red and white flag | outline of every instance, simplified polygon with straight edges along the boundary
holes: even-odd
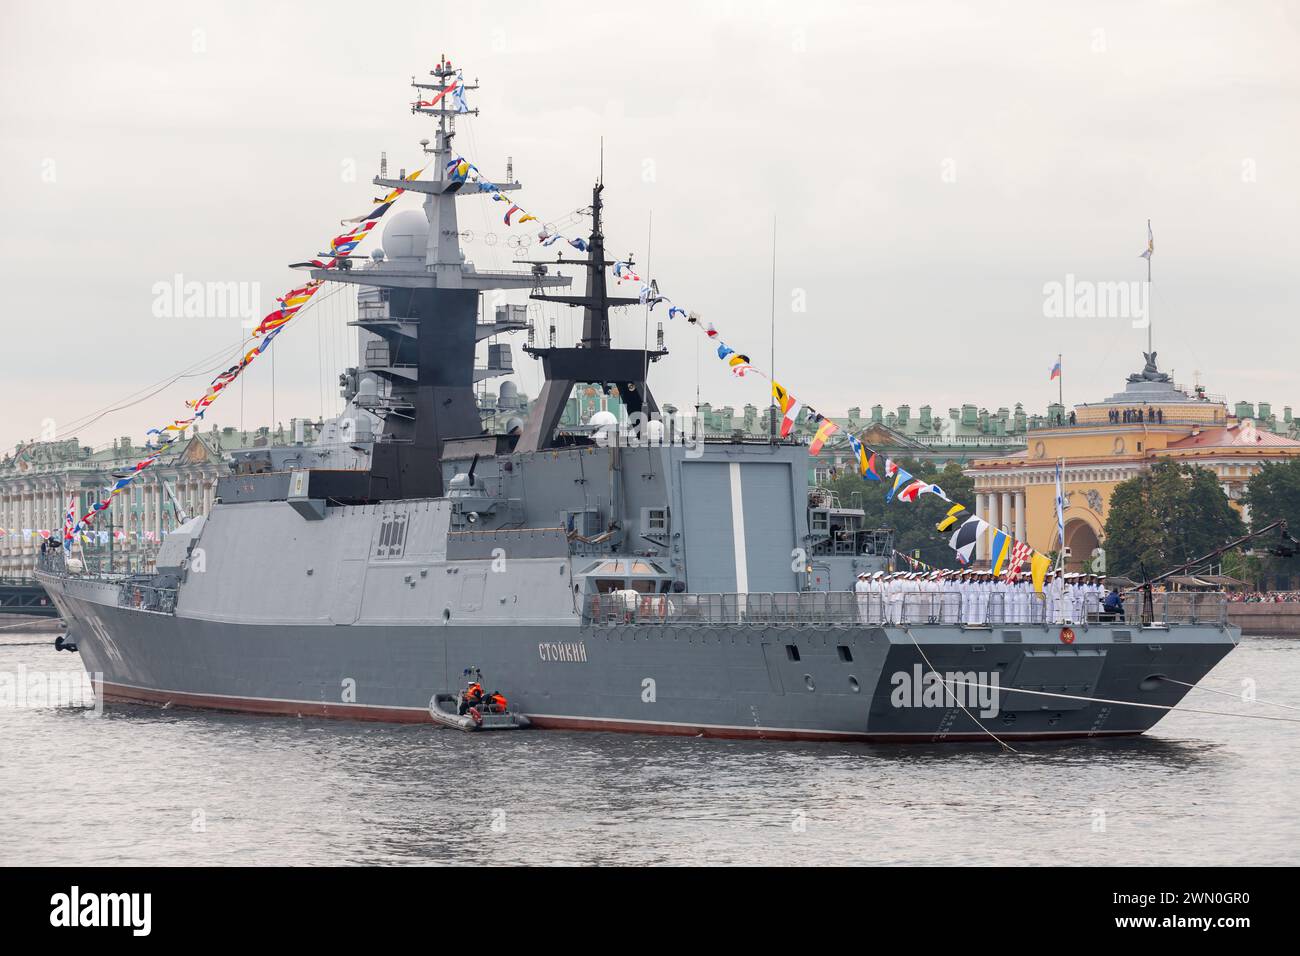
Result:
[[[922,480],[916,480],[902,489],[898,495],[898,500],[906,502],[914,502],[920,494],[928,490],[931,486],[926,482]]]
[[[1014,581],[1018,576],[1021,567],[1029,558],[1032,553],[1032,549],[1026,543],[1015,541],[1005,574],[1005,580]]]

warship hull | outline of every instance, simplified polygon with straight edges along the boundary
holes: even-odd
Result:
[[[88,673],[102,675],[104,699],[239,712],[433,724],[429,711],[433,695],[458,691],[466,667],[476,666],[535,727],[753,739],[907,742],[1050,739],[1143,734],[1234,647],[1233,628],[1195,624],[1165,626],[1073,625],[1073,643],[1063,643],[1057,626],[872,625],[602,624],[463,624],[439,620],[382,624],[240,623],[119,606],[120,585],[46,573],[42,578],[75,636]],[[957,702],[930,675],[949,680],[965,697]]]
[[[832,490],[809,487],[810,449],[772,404],[767,435],[705,434],[700,415],[680,417],[651,393],[648,370],[667,355],[662,322],[654,349],[641,327],[642,348],[615,347],[610,309],[660,303],[712,341],[718,332],[638,278],[639,296],[609,294],[608,268],[619,282],[634,276],[634,261],[606,259],[601,180],[593,184],[588,237],[543,233],[584,255],[515,260],[527,269],[480,271],[459,247],[458,201],[502,201],[518,182],[491,183],[452,146],[456,113],[438,98],[476,87],[441,60],[418,89],[441,92],[412,108],[439,123],[420,173],[372,180],[391,193],[366,220],[369,228],[401,192],[423,194],[424,208],[395,214],[368,259],[345,254],[304,264],[315,282],[356,286],[357,363],[339,376],[344,407],[313,440],[236,450],[206,512],[166,530],[150,576],[74,574],[96,562],[46,554],[39,576],[106,699],[261,713],[429,723],[437,696],[457,694],[472,669],[536,727],[768,739],[925,741],[1051,738],[1138,734],[1150,728],[1235,645],[1223,610],[1193,599],[1149,609],[1124,623],[1044,624],[1049,604],[1036,594],[1025,608],[981,590],[975,612],[900,578],[874,599],[854,594],[855,582],[894,563],[892,530],[868,527],[864,509],[841,506]],[[488,344],[486,366],[477,363],[481,343],[528,329],[527,354],[542,364],[542,390],[526,408],[504,384],[490,410],[478,384],[514,370],[508,344]],[[512,290],[542,305],[582,309],[582,334],[576,346],[540,345],[526,307],[483,298]],[[718,340],[718,354],[743,378],[749,359]],[[824,417],[806,406],[800,426],[826,440]],[[196,415],[233,379],[215,378]],[[176,424],[157,433],[159,456],[174,441]],[[118,478],[111,497],[156,459]],[[580,394],[606,404],[582,417]],[[570,287],[572,268],[586,272],[581,292]]]

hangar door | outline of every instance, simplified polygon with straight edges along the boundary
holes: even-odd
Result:
[[[741,463],[686,461],[682,462],[682,524],[686,545],[688,586],[695,592],[712,593],[794,591],[796,578],[791,567],[791,550],[796,547],[790,467],[780,462]]]

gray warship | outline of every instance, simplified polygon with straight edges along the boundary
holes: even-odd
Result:
[[[466,669],[478,667],[533,727],[736,738],[916,742],[1016,740],[1142,734],[1233,648],[1238,636],[1215,595],[1162,595],[1141,613],[1062,626],[1044,620],[1038,601],[1024,614],[990,603],[975,622],[938,605],[940,595],[912,594],[894,609],[851,589],[858,574],[887,567],[894,554],[889,532],[866,527],[864,513],[807,490],[808,449],[799,439],[710,437],[663,413],[647,382],[666,349],[614,347],[609,310],[638,304],[607,289],[601,182],[594,185],[586,255],[526,262],[523,270],[479,272],[461,252],[456,203],[483,199],[445,176],[456,128],[448,107],[416,107],[437,118],[430,179],[375,177],[376,185],[422,193],[424,206],[392,217],[377,252],[312,276],[357,286],[358,362],[341,377],[346,409],[311,443],[238,452],[208,514],[189,519],[165,539],[149,576],[76,572],[54,557],[38,573],[105,699],[257,713],[428,723],[435,700],[461,690]],[[581,341],[572,346],[530,343],[524,350],[544,371],[544,384],[526,419],[486,432],[474,393],[478,344],[528,325],[518,306],[487,306],[497,290],[526,290],[532,298],[583,310]],[[576,384],[618,391],[627,421],[566,428],[562,412]],[[441,63],[421,89],[445,91],[454,73]],[[583,275],[582,292],[572,291],[567,270]]]

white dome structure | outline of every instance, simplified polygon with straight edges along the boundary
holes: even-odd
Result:
[[[617,427],[618,423],[618,419],[615,414],[606,410],[601,410],[592,414],[587,424],[594,428],[602,428]]]
[[[383,230],[382,247],[386,255],[391,259],[425,259],[429,230],[429,224],[425,213],[421,208],[400,212],[389,221]]]

